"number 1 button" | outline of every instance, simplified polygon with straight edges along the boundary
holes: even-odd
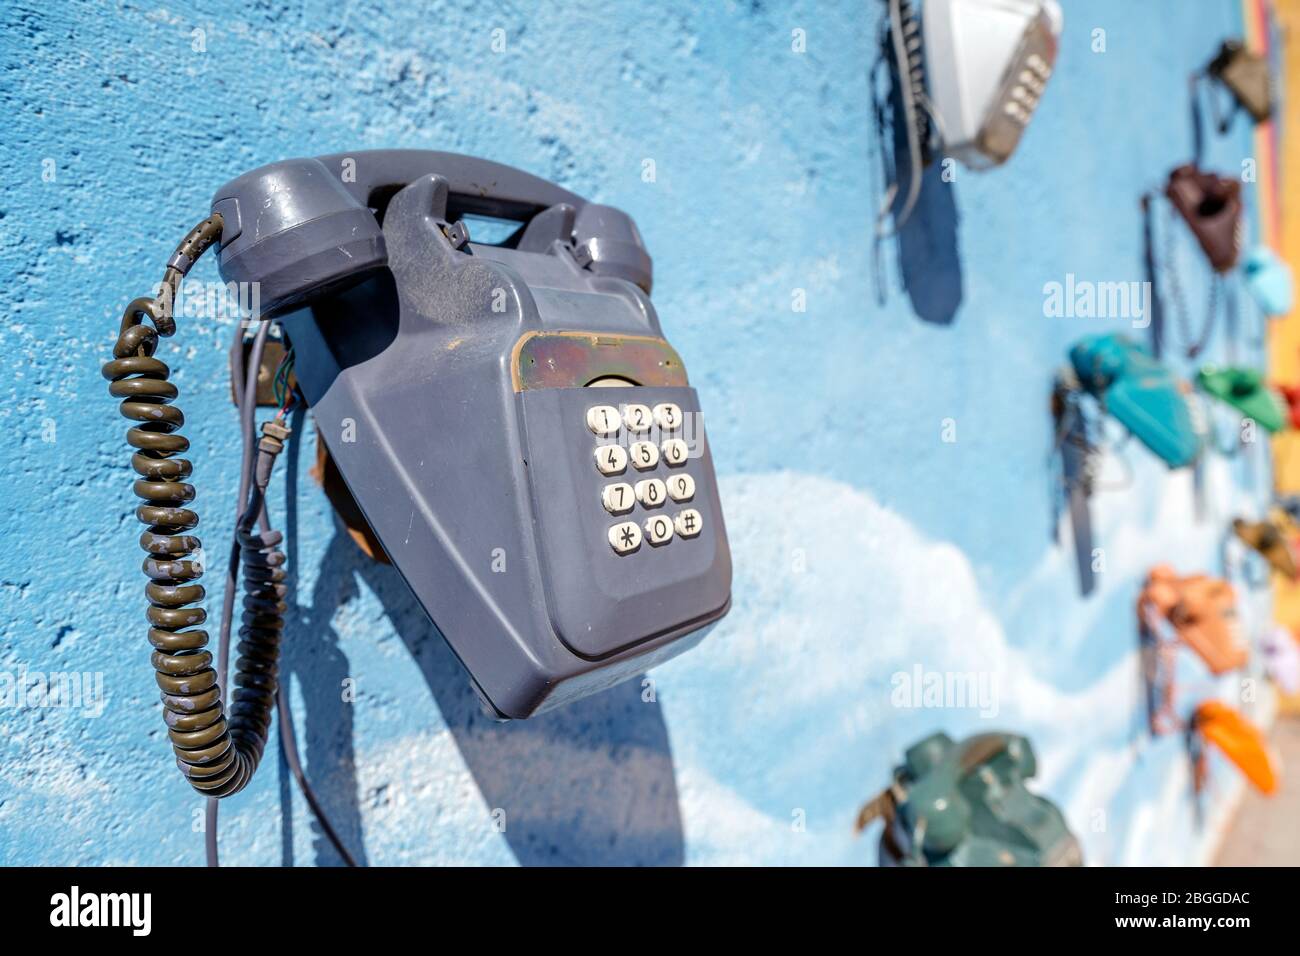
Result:
[[[588,409],[586,416],[587,425],[592,432],[598,436],[606,437],[617,433],[621,425],[621,416],[615,407],[607,405],[599,405]]]

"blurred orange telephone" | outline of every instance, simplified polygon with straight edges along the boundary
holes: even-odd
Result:
[[[1217,746],[1230,761],[1239,768],[1249,781],[1264,794],[1271,795],[1277,791],[1280,782],[1281,764],[1279,756],[1269,744],[1262,730],[1234,709],[1217,700],[1207,700],[1198,707],[1192,720],[1192,730],[1204,740]],[[1203,749],[1197,758],[1196,771],[1197,790],[1203,788],[1206,770]]]
[[[1139,614],[1144,617],[1151,614],[1168,621],[1179,638],[1199,655],[1213,674],[1221,674],[1244,666],[1250,650],[1242,637],[1236,611],[1236,595],[1231,585],[1224,580],[1201,575],[1179,576],[1169,565],[1158,565],[1151,570],[1139,600]]]

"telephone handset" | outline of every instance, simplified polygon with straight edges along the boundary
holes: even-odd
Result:
[[[226,281],[259,281],[265,309],[276,313],[295,350],[295,373],[330,455],[376,536],[498,717],[520,718],[610,686],[691,647],[730,606],[731,563],[712,463],[697,396],[650,303],[651,264],[633,220],[616,209],[591,203],[544,180],[498,164],[436,151],[373,151],[280,162],[245,174],[217,191],[212,207],[225,221],[218,264]],[[517,222],[509,238],[495,245],[476,242],[465,219],[477,215]]]

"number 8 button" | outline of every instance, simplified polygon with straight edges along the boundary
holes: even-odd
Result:
[[[639,481],[635,486],[635,496],[642,505],[648,508],[657,507],[663,504],[666,496],[666,489],[663,481],[657,478]]]

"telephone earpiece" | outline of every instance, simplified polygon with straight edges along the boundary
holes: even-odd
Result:
[[[593,274],[627,279],[648,293],[652,284],[652,266],[633,221],[622,211],[593,203],[537,177],[497,163],[454,154],[415,150],[380,150],[283,161],[256,169],[227,183],[216,194],[211,207],[224,221],[218,256],[221,275],[230,283],[258,283],[262,313],[271,316],[318,296],[339,292],[389,263],[381,222],[389,200],[401,189],[430,175],[445,181],[444,205],[428,212],[449,226],[468,214],[520,222],[520,227],[505,244],[523,251],[545,252],[553,241],[571,245],[579,259]]]

